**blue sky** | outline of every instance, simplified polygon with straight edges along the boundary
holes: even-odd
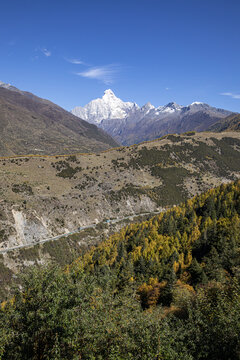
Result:
[[[149,101],[154,105],[163,105],[172,101],[184,105],[197,101],[207,102],[211,105],[240,112],[240,0],[234,0],[85,0],[52,0],[44,1],[13,0],[5,1],[1,0],[0,42],[0,80],[48,99],[69,110],[78,105],[83,105],[97,97],[102,97],[104,89],[111,88],[117,96],[126,101],[134,101],[141,105]]]

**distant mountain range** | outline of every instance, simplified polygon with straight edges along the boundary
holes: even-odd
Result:
[[[104,130],[120,143],[124,145],[129,145],[147,140],[152,140],[170,133],[181,133],[189,131],[204,131],[219,120],[229,116],[232,112],[222,109],[214,108],[207,104],[199,102],[194,102],[187,106],[182,106],[172,102],[164,106],[155,107],[149,102],[141,107],[132,102],[125,102],[115,96],[112,90],[108,89],[104,93],[103,97],[93,100],[83,107],[79,106],[74,108],[72,111],[73,114],[89,122],[98,126]]]
[[[0,82],[0,156],[4,156],[26,154],[65,154],[79,152],[92,152],[104,150],[113,147],[120,145],[115,141],[106,133],[96,126],[78,118],[69,112],[49,101],[38,97],[28,92],[22,91],[9,84]]]

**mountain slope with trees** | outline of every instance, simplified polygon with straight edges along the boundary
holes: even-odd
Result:
[[[158,359],[171,360],[175,359],[190,360],[200,359],[227,360],[240,358],[240,253],[240,180],[211,190],[140,224],[129,226],[80,257],[69,267],[63,270],[53,267],[34,269],[22,278],[22,290],[13,290],[12,297],[7,303],[3,303],[0,315],[1,330],[0,341],[0,359],[105,359],[134,359],[141,360]]]
[[[6,252],[0,255],[0,280],[1,284],[0,295],[8,292],[10,280],[29,265],[50,262],[56,262],[62,265],[69,263],[81,248],[100,241],[114,229],[107,229],[106,220],[126,217],[143,213],[159,212],[221,183],[238,179],[240,175],[240,136],[239,132],[214,133],[190,133],[179,135],[168,135],[164,138],[130,147],[122,147],[95,154],[79,154],[68,156],[48,156],[5,158],[0,159],[0,250],[21,245],[32,247]],[[91,224],[98,224],[96,229],[86,229],[68,240],[62,238],[58,240],[39,245],[39,241],[70,232],[75,231],[80,227]]]

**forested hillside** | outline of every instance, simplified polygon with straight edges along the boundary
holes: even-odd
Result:
[[[12,295],[8,303],[3,303],[0,315],[1,334],[0,341],[0,359],[142,359],[240,359],[240,227],[240,180],[211,190],[142,223],[128,226],[79,258],[70,266],[62,270],[56,267],[35,268],[22,278],[22,290],[12,290]]]

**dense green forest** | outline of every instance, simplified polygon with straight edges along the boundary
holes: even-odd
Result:
[[[240,181],[229,184],[224,184],[154,217],[148,221],[128,226],[75,260],[73,264],[64,269],[55,266],[35,267],[22,276],[21,288],[13,288],[11,298],[2,305],[0,313],[0,359],[74,359],[105,360],[202,359],[240,359],[240,185]]]

